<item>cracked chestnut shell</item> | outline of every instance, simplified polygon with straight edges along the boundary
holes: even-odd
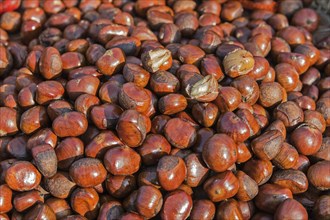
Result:
[[[244,75],[248,74],[254,67],[255,62],[252,54],[249,52],[245,50],[241,49],[236,49],[228,54],[224,57],[223,64],[226,75],[227,75],[233,78]]]
[[[141,56],[141,60],[144,67],[148,72],[152,72],[153,73],[159,70],[165,70],[169,69],[172,65],[172,58],[171,53],[169,50],[162,48],[157,48],[152,50],[144,52]]]

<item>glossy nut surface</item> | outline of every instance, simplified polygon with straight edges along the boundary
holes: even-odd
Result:
[[[187,193],[181,190],[177,190],[170,193],[164,198],[164,202],[163,207],[160,214],[162,219],[167,219],[165,220],[174,219],[186,219],[189,215],[191,211],[193,204],[191,196],[187,194]]]
[[[171,150],[171,146],[164,136],[163,136],[159,134],[149,134],[146,138],[144,142],[138,149],[138,151],[141,157],[143,162],[147,165],[151,165],[156,164],[161,157],[169,154]]]
[[[141,114],[135,110],[125,110],[121,115],[118,121],[116,128],[116,130],[120,139],[126,144],[131,147],[136,147],[142,144],[142,143],[146,136],[147,130],[147,126],[149,126],[145,123],[150,123],[150,118],[146,119],[144,115]]]
[[[275,118],[281,120],[284,124],[285,126],[290,128],[291,127],[295,126],[299,123],[303,121],[304,119],[303,111],[301,109],[298,105],[291,101],[287,101],[277,106],[275,110],[274,109],[274,114]]]
[[[183,95],[179,94],[175,94],[173,93],[165,96],[164,96],[158,100],[158,105],[159,111],[163,114],[167,115],[171,115],[182,111],[185,110],[188,104],[186,99]]]
[[[4,184],[0,186],[1,194],[1,196],[0,197],[2,202],[0,206],[0,213],[4,214],[5,213],[9,212],[12,208],[13,207],[12,202],[12,190],[8,187],[9,186]]]
[[[20,212],[24,211],[33,206],[37,203],[40,202],[44,203],[44,198],[42,194],[38,191],[36,190],[32,190],[30,191],[21,193],[21,194],[15,196],[13,200],[13,204],[16,210]]]
[[[119,93],[119,102],[121,106],[125,109],[133,109],[141,113],[146,111],[150,102],[150,97],[147,92],[144,88],[140,87],[133,83],[125,83]]]
[[[147,218],[151,218],[158,214],[160,211],[163,204],[163,199],[160,191],[154,187],[152,186],[141,186],[138,190],[137,196],[136,199],[136,208],[139,214]]]
[[[96,65],[102,74],[107,75],[111,75],[118,72],[119,71],[123,68],[125,60],[125,56],[121,49],[117,48],[113,48],[113,49],[108,50],[97,60]]]
[[[244,172],[250,176],[253,180],[257,182],[258,185],[261,185],[267,182],[271,177],[273,173],[273,168],[271,162],[267,160],[251,159],[245,163],[243,169]]]
[[[25,161],[18,161],[14,163],[7,169],[5,176],[5,180],[8,185],[12,190],[19,191],[27,191],[36,188],[39,184],[41,180],[41,175],[34,165],[32,163]]]
[[[88,122],[87,121],[86,117],[81,113],[72,111],[73,112],[68,112],[61,115],[56,118],[53,122],[52,127],[55,134],[60,137],[77,136],[81,135],[82,134],[86,131]]]
[[[111,176],[113,175],[108,175],[105,182],[105,186],[107,191],[113,197],[121,199],[127,197],[132,191],[136,189],[136,178],[132,175],[121,176],[119,175]]]
[[[271,130],[273,131],[268,131],[256,138],[251,142],[251,147],[253,151],[259,158],[268,160],[272,160],[279,152],[283,143],[283,137],[280,132],[276,130]]]
[[[236,162],[237,156],[237,148],[235,143],[232,138],[231,139],[228,135],[222,134],[216,134],[209,138],[208,140],[204,145],[202,153],[203,159],[207,166],[211,169],[217,172],[222,172],[226,170],[230,167]]]
[[[215,205],[209,200],[203,199],[205,200],[194,200],[193,207],[192,212],[191,210],[190,217],[193,219],[199,219],[204,220],[213,219],[215,214],[215,209],[216,211]]]
[[[13,134],[17,132],[18,131],[17,118],[17,112],[13,109],[6,107],[1,107],[0,110],[0,112],[3,117],[1,117],[0,126],[0,136],[3,136]]]
[[[276,219],[295,218],[304,219],[302,220],[308,219],[308,214],[305,208],[297,201],[293,199],[288,199],[283,202],[280,205],[277,209],[274,216],[274,219]]]
[[[206,178],[209,172],[209,170],[204,163],[202,157],[198,154],[192,153],[184,158],[185,163],[187,168],[187,177],[185,181],[185,182],[188,186],[195,187],[196,187],[202,184]]]
[[[111,174],[116,175],[129,175],[133,174],[139,170],[140,166],[141,158],[139,154],[134,151],[133,149],[126,146],[121,146],[123,147],[116,147],[109,149],[106,153],[104,157],[104,163],[105,167]]]
[[[301,125],[292,132],[291,137],[291,143],[295,146],[299,153],[306,155],[310,155],[315,153],[320,149],[322,142],[322,135],[320,131],[316,128],[312,126],[306,125]]]
[[[292,192],[293,194],[305,192],[307,189],[309,184],[306,175],[302,172],[298,170],[288,169],[290,170],[279,170],[275,172],[274,173],[271,180],[273,183],[289,188]]]
[[[106,170],[100,161],[96,159],[92,158],[83,158],[76,161],[70,166],[70,171],[69,169],[70,176],[75,183],[79,186],[84,187],[92,187],[102,183],[105,180],[106,176]]]
[[[278,167],[282,169],[287,169],[291,168],[297,164],[299,156],[298,152],[295,147],[285,142],[282,145],[280,150],[278,154],[273,158],[272,163]]]
[[[187,169],[185,164],[183,160],[179,157],[175,156],[163,156],[159,161],[157,165],[157,174],[159,182],[163,189],[168,190],[168,191],[177,189],[179,187],[186,177],[187,173]]]
[[[329,161],[320,161],[313,165],[308,169],[307,176],[310,183],[318,189],[324,191],[324,190],[328,190],[330,187],[329,180],[328,182],[329,174],[325,171],[327,171],[330,165]]]
[[[218,202],[224,200],[233,196],[237,193],[239,188],[239,184],[238,180],[232,172],[227,170],[221,173],[219,173],[213,176],[206,180],[203,186],[203,187],[211,201],[216,202]]]
[[[63,67],[62,66],[62,62],[59,51],[56,48],[52,47],[48,47],[42,52],[41,57],[39,63],[39,68],[41,75],[47,79],[52,79],[60,75]]]
[[[292,192],[288,188],[275,184],[271,184],[267,183],[267,184],[262,185],[259,190],[259,192],[255,199],[255,203],[257,207],[259,209],[269,213],[274,213],[279,205],[284,201],[289,198],[293,198]]]
[[[223,133],[227,134],[229,136],[236,142],[243,142],[248,139],[250,135],[250,131],[248,125],[239,117],[234,113],[232,112],[227,112],[221,115],[220,115],[219,119],[217,123],[217,131]]]
[[[167,140],[174,146],[178,148],[183,149],[191,146],[195,143],[196,139],[196,132],[195,128],[186,121],[183,120],[179,118],[171,118],[166,124],[164,128],[164,133]]]
[[[252,200],[255,196],[257,196],[259,190],[258,187],[257,183],[250,177],[242,171],[238,171],[236,174],[239,184],[239,188],[237,193],[236,196],[240,201],[248,201]]]
[[[230,199],[226,201],[223,201],[219,204],[218,209],[216,215],[217,218],[222,219],[226,218],[227,217],[234,219],[243,219],[243,216],[238,203],[235,199]]]
[[[93,211],[97,206],[99,199],[98,193],[92,188],[77,188],[72,192],[70,203],[73,210],[79,214],[83,216],[88,212]]]
[[[30,134],[47,125],[49,121],[45,107],[41,106],[36,106],[29,109],[22,114],[20,122],[20,129],[26,134]]]

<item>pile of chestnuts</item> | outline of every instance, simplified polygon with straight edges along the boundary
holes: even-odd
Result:
[[[249,220],[330,220],[330,24],[324,23],[316,6],[328,1],[298,0],[53,0],[0,0],[0,220],[138,220],[151,219],[174,220]]]

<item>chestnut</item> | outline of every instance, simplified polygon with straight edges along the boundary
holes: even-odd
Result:
[[[245,163],[242,170],[243,171],[253,179],[259,185],[261,185],[267,182],[271,177],[273,173],[273,168],[271,162],[267,160],[251,159]]]
[[[68,112],[64,113],[56,118],[53,122],[52,127],[55,134],[60,137],[64,137],[73,136],[73,137],[78,136],[84,133],[87,129],[87,125],[88,123],[86,118],[85,115],[79,112],[71,111],[73,112]]]
[[[84,145],[82,141],[78,138],[74,137],[69,137],[62,139],[62,141],[56,146],[55,151],[57,159],[58,167],[65,170],[68,169],[73,162],[83,156],[84,150]]]
[[[46,110],[46,108],[42,106],[34,106],[26,111],[21,115],[20,124],[20,129],[26,134],[30,134],[38,130],[39,129],[47,126],[49,121],[48,116]]]
[[[72,212],[71,208],[66,200],[57,198],[50,198],[46,200],[45,203],[52,209],[56,216],[56,218],[63,218],[72,214]]]
[[[105,182],[105,186],[108,193],[112,196],[116,198],[124,198],[129,195],[132,191],[136,189],[136,180],[134,176],[133,175],[129,175],[123,176],[119,175],[111,176],[113,175],[108,175]]]
[[[32,207],[39,202],[43,203],[44,201],[44,196],[40,191],[36,190],[33,190],[25,192],[19,194],[15,196],[13,200],[13,204],[16,210],[20,212],[27,210]]]
[[[206,180],[203,186],[203,188],[212,202],[218,202],[229,198],[232,197],[238,192],[239,188],[239,182],[238,180],[232,172],[227,170],[227,171],[222,172],[210,177],[210,178]]]
[[[8,185],[12,190],[19,191],[28,191],[33,189],[37,187],[39,184],[41,180],[41,175],[40,173],[33,164],[27,161],[17,161],[12,164],[7,170],[5,174],[5,180]]]
[[[126,146],[119,146],[110,149],[107,151],[104,157],[104,165],[105,167],[111,174],[116,175],[130,175],[135,173],[139,170],[141,161],[141,159],[140,155],[131,148]]]
[[[92,188],[78,188],[73,191],[71,195],[70,202],[72,209],[79,214],[83,216],[87,215],[98,207],[99,197],[98,193]]]
[[[56,216],[54,212],[47,204],[41,203],[39,202],[31,209],[25,214],[23,220],[34,219],[45,219],[56,220]]]
[[[64,93],[64,88],[60,82],[51,80],[50,80],[39,83],[36,87],[36,95],[35,99],[38,104],[43,105],[47,104],[53,100],[59,99],[62,98],[62,97]]]
[[[274,113],[275,118],[280,120],[284,123],[285,127],[290,128],[297,126],[299,123],[303,122],[304,118],[304,115],[302,110],[297,104],[292,101],[289,101],[282,103],[275,108]]]
[[[164,95],[178,91],[180,87],[180,83],[176,76],[167,71],[157,71],[157,72],[151,75],[150,82],[150,87],[153,92],[157,95]]]
[[[199,123],[205,127],[211,127],[215,122],[218,116],[219,111],[217,106],[215,104],[211,103],[197,103],[193,105],[192,110],[192,115],[198,123]]]
[[[330,162],[328,161],[320,161],[309,167],[307,174],[308,179],[311,184],[318,189],[324,191],[324,190],[328,190],[330,188],[329,173],[328,171],[330,166]]]
[[[184,162],[180,157],[170,155],[168,156],[163,156],[159,161],[157,165],[157,174],[159,182],[162,187],[163,188],[168,191],[177,189],[185,179],[187,174],[187,170],[186,166]]]
[[[163,200],[161,192],[156,188],[152,186],[141,186],[138,190],[135,203],[136,203],[136,208],[139,214],[145,217],[146,218],[151,218],[155,216],[159,213],[161,209],[163,204]]]
[[[12,198],[13,194],[12,190],[7,186],[9,185],[4,184],[2,185],[0,185],[1,194],[0,199],[2,201],[0,207],[0,213],[3,214],[7,213],[7,212],[11,211],[12,207],[13,207],[12,202]]]
[[[167,115],[171,115],[182,111],[185,110],[188,104],[186,99],[183,95],[179,94],[172,93],[167,95],[166,95],[159,99],[158,102],[158,108],[160,112],[161,113]]]
[[[207,166],[211,169],[217,172],[222,172],[226,170],[230,167],[236,162],[237,158],[237,148],[235,143],[232,138],[225,134],[216,134],[211,137],[208,140],[204,145],[202,153],[203,159]]]
[[[211,201],[206,199],[202,199],[200,200],[194,200],[193,205],[193,207],[191,211],[190,216],[191,219],[210,220],[214,218],[216,209],[214,203]]]
[[[236,176],[238,180],[239,184],[239,188],[237,193],[236,196],[240,201],[249,201],[253,199],[258,193],[258,184],[250,177],[242,171],[237,171]]]
[[[146,138],[142,145],[138,148],[138,151],[144,164],[148,165],[152,165],[156,164],[161,157],[170,153],[171,147],[171,146],[164,136],[163,136],[159,134],[148,134]]]
[[[144,68],[148,71],[153,73],[159,70],[167,70],[171,67],[172,63],[172,60],[171,53],[169,50],[161,48],[158,48],[142,53],[141,58],[143,65]]]
[[[215,100],[214,99],[214,104],[216,104],[221,112],[223,113],[229,111],[233,111],[238,107],[241,102],[241,95],[239,91],[236,88],[227,86],[224,86],[219,88],[219,94]]]
[[[198,65],[203,57],[205,56],[205,52],[200,48],[196,46],[189,44],[188,44],[180,47],[178,51],[178,57],[181,62],[187,64],[191,64]]]
[[[57,198],[65,199],[66,198],[70,195],[73,189],[76,185],[74,182],[72,182],[70,178],[68,173],[61,172],[57,172],[53,177],[45,179],[44,183],[47,190],[53,196]]]
[[[150,97],[145,88],[140,87],[133,83],[129,82],[124,84],[123,85],[118,95],[119,100],[119,104],[125,109],[133,109],[141,113],[145,112],[147,109],[150,102]]]
[[[281,203],[276,210],[274,217],[275,220],[286,219],[299,219],[306,220],[308,219],[308,215],[307,211],[297,200],[293,199],[287,199]]]
[[[124,214],[124,210],[120,202],[116,201],[108,201],[110,202],[103,203],[101,207],[99,212],[98,219],[104,219],[108,218],[113,219],[118,219]]]
[[[71,178],[78,186],[85,187],[92,187],[102,183],[106,178],[106,174],[107,174],[106,170],[102,164],[98,159],[92,158],[81,158],[83,159],[75,160],[70,167],[69,173]]]
[[[124,145],[120,140],[115,134],[115,133],[109,130],[103,130],[105,131],[98,132],[95,134],[84,149],[85,153],[85,155],[89,157],[102,159],[107,151],[109,149],[115,146],[122,146]],[[82,149],[83,151],[83,143],[78,139],[76,141],[81,142],[76,144],[77,148],[77,157],[82,154],[83,154]],[[69,158],[73,158],[71,160],[75,161],[75,157],[71,157],[73,156],[70,153]],[[70,145],[68,145],[67,148],[71,149],[74,144]],[[65,148],[64,146],[63,151]]]
[[[251,147],[256,156],[260,158],[261,159],[267,160],[271,160],[280,152],[284,139],[280,131],[276,130],[270,130],[265,132],[256,138],[251,142]]]
[[[282,169],[289,169],[295,166],[298,161],[299,155],[295,147],[285,142],[282,145],[280,150],[277,155],[273,158],[272,163],[278,167]]]
[[[323,195],[319,197],[314,206],[313,210],[313,214],[314,218],[322,219],[326,219],[330,216],[329,211],[329,205],[328,207],[330,196],[328,195]]]
[[[163,205],[162,209],[160,213],[161,218],[165,220],[176,219],[187,219],[189,216],[192,209],[193,203],[191,196],[189,195],[185,192],[181,190],[176,190],[174,191],[169,193],[165,196]]]
[[[202,184],[206,178],[209,172],[209,170],[204,163],[202,159],[201,155],[193,153],[192,153],[187,156],[184,159],[187,169],[187,176],[185,182],[188,186],[192,187],[196,187]]]
[[[217,123],[217,131],[223,133],[227,134],[229,136],[236,142],[243,142],[249,138],[250,136],[250,130],[247,124],[239,117],[234,113],[232,112],[227,112],[221,115],[220,115],[219,119]]]
[[[321,131],[313,126],[307,124],[303,124],[299,126],[292,132],[291,137],[291,141],[294,146],[295,146],[299,153],[306,155],[310,155],[314,154],[320,149],[322,142],[322,135]]]
[[[47,79],[51,79],[55,78],[61,74],[62,70],[62,62],[59,51],[56,48],[52,47],[46,47],[42,52],[39,63],[39,68],[41,75]]]
[[[238,202],[234,199],[230,198],[229,200],[223,201],[219,204],[218,209],[216,214],[216,218],[219,219],[243,219],[243,215],[239,206]]]
[[[150,123],[151,125],[150,119],[136,111],[137,110],[125,110],[120,116],[117,123],[116,130],[120,139],[126,144],[131,147],[136,147],[142,144],[142,143],[146,136],[148,123]]]
[[[287,170],[277,170],[273,175],[271,179],[271,182],[290,189],[293,194],[302,193],[306,191],[308,187],[308,181],[306,175],[302,172],[298,170],[289,169]]]
[[[110,76],[111,75],[120,71],[123,67],[125,63],[125,55],[121,49],[119,48],[115,48],[105,51],[105,52],[97,61],[95,65],[96,65],[102,74]]]
[[[274,213],[279,205],[284,201],[287,199],[291,198],[292,200],[293,196],[292,193],[289,188],[275,184],[272,184],[268,183],[263,185],[259,188],[259,191],[254,201],[257,208],[263,211],[270,213]]]
[[[188,122],[179,118],[171,118],[166,124],[164,128],[164,134],[167,140],[174,146],[181,149],[187,148],[191,146],[195,143],[196,139],[196,131],[194,127]]]
[[[91,109],[90,116],[93,122],[98,129],[108,129],[115,128],[116,125],[119,119],[119,118],[123,111],[122,108],[115,104],[109,103],[108,103],[98,106],[93,106]]]
[[[223,63],[225,71],[225,73],[229,76],[233,78],[249,73],[253,68],[255,64],[254,58],[253,57],[251,53],[245,50],[241,49],[238,49],[231,52],[224,57]]]
[[[46,178],[47,178],[51,177],[55,175],[57,171],[57,159],[56,154],[54,150],[50,145],[46,144],[42,145],[34,146],[31,150],[32,156],[35,164],[42,175]]]

